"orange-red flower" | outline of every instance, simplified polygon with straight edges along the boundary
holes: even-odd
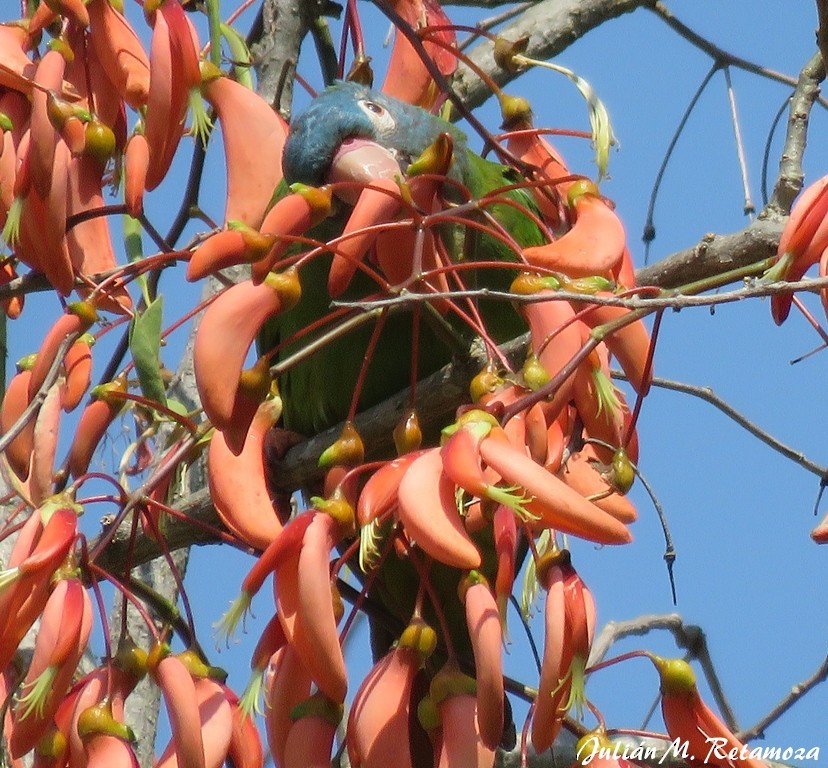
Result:
[[[652,658],[661,679],[661,705],[663,717],[669,736],[687,745],[691,764],[721,766],[725,768],[767,768],[763,761],[750,756],[750,750],[743,745],[701,698],[697,689],[695,675],[689,664],[681,659]]]

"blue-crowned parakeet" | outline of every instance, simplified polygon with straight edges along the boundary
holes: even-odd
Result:
[[[513,169],[482,158],[471,150],[462,131],[439,117],[356,83],[342,81],[321,93],[292,123],[284,151],[285,185],[302,184],[316,186],[337,182],[337,211],[307,234],[325,243],[340,234],[361,187],[379,175],[405,180],[411,164],[442,139],[452,150],[439,195],[443,209],[478,199],[521,181]],[[366,323],[333,341],[280,375],[285,427],[309,436],[345,418],[376,322]],[[509,238],[519,247],[541,244],[545,239],[534,218],[524,212],[537,210],[530,194],[519,188],[498,194],[513,204],[466,205],[454,221],[436,226],[436,250],[446,263],[518,260]],[[265,352],[282,342],[277,359],[284,360],[343,321],[344,314],[306,334],[300,333],[331,311],[331,298],[327,289],[331,256],[326,254],[310,259],[299,268],[304,295],[297,306],[270,324],[260,338],[260,349]],[[405,388],[411,380],[412,312],[389,312],[373,351],[358,403],[359,411]],[[424,311],[419,313],[418,379],[450,361],[451,349],[433,328],[440,325]],[[509,304],[489,302],[480,308],[488,333],[500,342],[521,332],[521,319]],[[463,270],[443,284],[451,288],[483,286],[505,290],[515,273],[511,270]],[[358,269],[340,299],[353,301],[378,292],[376,283]],[[442,312],[442,324],[461,340],[469,341],[473,334],[454,312]],[[411,253],[400,252],[400,261],[411,260]],[[421,290],[415,279],[408,288],[413,291]],[[501,237],[486,232],[500,227]],[[382,273],[381,266],[371,262],[371,268]],[[342,184],[352,178],[357,184]]]

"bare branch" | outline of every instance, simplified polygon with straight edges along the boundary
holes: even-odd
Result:
[[[779,176],[768,206],[784,213],[789,213],[793,200],[801,189],[804,176],[802,168],[802,158],[804,154],[807,138],[807,130],[811,108],[819,93],[819,85],[825,77],[825,68],[822,57],[817,52],[803,68],[790,102],[787,132],[779,167]]]
[[[680,615],[675,613],[662,615],[646,615],[624,622],[609,621],[594,640],[587,666],[590,667],[602,662],[613,645],[629,636],[643,636],[657,629],[663,629],[669,631],[674,636],[677,646],[688,650],[695,657],[695,650],[699,642],[702,631],[698,626],[685,624]]]
[[[729,65],[723,68],[731,115],[731,121],[733,126],[736,144],[737,154],[744,197],[743,209],[746,216],[752,218],[755,213],[755,206],[752,199],[743,139],[738,114],[735,92],[733,88]]]
[[[825,69],[818,53],[802,69],[794,93],[791,98],[787,134],[780,161],[779,174],[771,200],[754,222],[741,232],[729,235],[707,234],[696,246],[673,255],[651,266],[645,267],[636,274],[640,284],[652,284],[664,287],[674,287],[680,284],[707,276],[720,265],[724,268],[735,268],[775,255],[785,216],[790,210],[793,200],[801,189],[803,180],[802,159],[805,149],[810,112],[819,91],[819,84],[825,76]]]
[[[763,737],[766,729],[778,720],[815,686],[828,680],[828,657],[826,657],[816,671],[807,679],[793,686],[790,691],[779,703],[776,707],[751,728],[739,733],[737,737],[744,741]]]
[[[710,307],[742,301],[751,298],[761,298],[780,294],[806,292],[817,293],[828,289],[828,277],[808,278],[792,282],[770,282],[754,280],[745,274],[745,285],[739,289],[696,295],[687,287],[681,287],[654,297],[640,296],[600,295],[588,296],[567,291],[557,291],[554,296],[536,295],[520,295],[486,289],[478,289],[428,294],[405,294],[395,297],[364,302],[334,302],[334,306],[347,307],[372,313],[381,308],[400,307],[428,301],[467,299],[492,299],[522,304],[552,301],[571,301],[599,306],[614,306],[651,312],[663,309],[679,310],[694,307]],[[766,260],[735,272],[753,271],[762,272],[762,265],[768,264]]]
[[[720,235],[708,233],[696,245],[673,254],[660,261],[637,271],[636,277],[639,285],[654,285],[665,288],[674,288],[686,283],[705,278],[723,271],[734,269],[775,256],[784,221],[779,214],[765,210],[745,229],[735,233]]]
[[[650,247],[656,236],[655,217],[655,205],[658,198],[658,193],[668,165],[678,141],[686,126],[691,115],[704,91],[718,70],[718,66],[714,64],[710,68],[697,88],[687,105],[684,112],[675,129],[663,157],[655,178],[649,199],[646,219],[642,238],[645,244],[644,263],[649,264]]]
[[[560,53],[576,40],[603,23],[642,7],[652,6],[655,0],[545,0],[533,4],[516,20],[502,29],[500,33],[505,39],[516,40],[529,37],[529,45],[524,53],[528,57],[538,59],[548,59]],[[470,109],[477,106],[492,96],[492,92],[469,67],[461,65],[453,81],[455,91]],[[498,85],[503,85],[514,79],[517,75],[501,69],[496,65],[493,55],[493,44],[488,40],[481,43],[469,52],[472,61],[492,76]]]
[[[652,9],[669,27],[690,43],[701,50],[709,56],[721,67],[732,66],[756,75],[788,85],[794,86],[798,83],[794,78],[767,68],[726,51],[700,35],[677,19],[667,7],[661,2],[656,2]]]
[[[825,478],[828,473],[828,468],[824,467],[809,459],[802,453],[780,441],[758,426],[719,397],[708,387],[700,387],[676,381],[656,377],[652,380],[654,386],[691,395],[711,404],[740,426],[762,442],[799,466],[820,478]],[[619,378],[624,378],[623,374],[614,371],[613,375]]]
[[[642,636],[658,629],[667,630],[672,634],[678,648],[686,649],[688,658],[697,659],[702,668],[714,698],[725,720],[733,730],[736,726],[735,716],[723,691],[710,656],[705,634],[701,628],[695,625],[686,625],[679,614],[647,615],[624,622],[611,621],[606,624],[593,644],[588,666],[592,666],[603,660],[611,646],[628,636]]]
[[[252,34],[255,39],[250,47],[258,79],[257,89],[260,95],[273,105],[285,118],[289,118],[293,99],[293,85],[299,50],[303,40],[312,27],[314,19],[321,13],[323,2],[288,2],[284,0],[265,0],[260,16],[260,20]]]

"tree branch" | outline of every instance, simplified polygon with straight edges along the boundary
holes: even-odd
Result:
[[[776,707],[751,728],[737,734],[741,740],[750,740],[763,737],[765,729],[778,720],[806,694],[817,685],[828,680],[828,657],[826,657],[815,672],[807,679],[793,686],[789,692],[779,703]]]
[[[735,730],[737,726],[734,713],[723,691],[712,661],[704,632],[699,626],[686,624],[678,613],[667,615],[646,615],[624,622],[609,621],[603,628],[593,644],[587,667],[597,664],[604,659],[612,645],[629,636],[643,636],[657,629],[668,630],[673,636],[677,647],[686,649],[688,658],[697,660],[701,666],[717,705],[730,728]]]
[[[295,71],[302,42],[312,26],[315,18],[321,13],[323,3],[314,1],[290,2],[283,0],[265,0],[251,35],[250,47],[257,75],[257,92],[288,120],[293,100],[293,87]]]
[[[726,51],[700,35],[677,19],[665,4],[659,1],[652,6],[652,11],[673,30],[691,44],[705,53],[721,67],[732,66],[750,73],[795,87],[798,82],[786,74],[774,71]]]
[[[821,55],[817,53],[806,64],[801,71],[796,88],[790,99],[789,116],[786,137],[779,165],[779,177],[768,205],[768,209],[772,208],[788,214],[794,199],[802,187],[804,175],[802,168],[802,162],[807,140],[807,130],[811,108],[819,94],[819,85],[825,77],[825,66]]]
[[[746,266],[760,260],[769,258],[775,255],[785,219],[779,214],[766,209],[747,227],[739,232],[721,235],[711,233],[704,235],[696,245],[673,254],[660,261],[640,269],[635,273],[638,285],[651,285],[663,288],[674,288],[686,283],[706,278],[721,272]]]
[[[499,34],[506,39],[515,40],[528,36],[529,42],[524,54],[528,57],[538,59],[548,59],[560,53],[575,41],[605,22],[642,7],[653,7],[656,0],[545,0],[532,4],[517,19],[500,30]],[[492,96],[492,91],[469,67],[461,64],[453,80],[454,90],[470,109],[478,106]],[[468,52],[473,63],[492,75],[496,83],[501,86],[516,78],[518,74],[501,69],[494,61],[492,42],[485,40]]]
[[[828,473],[828,469],[811,460],[803,453],[787,445],[759,427],[721,398],[716,395],[710,387],[700,387],[676,381],[656,377],[652,380],[654,386],[694,396],[710,404],[759,440],[768,446],[807,471],[823,480]]]

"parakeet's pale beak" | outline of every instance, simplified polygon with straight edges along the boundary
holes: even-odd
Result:
[[[372,229],[375,225],[393,221],[400,208],[400,195],[395,181],[401,174],[400,165],[394,152],[372,141],[359,138],[350,138],[342,142],[335,154],[324,181],[331,185],[335,195],[353,208],[336,249],[329,276],[328,289],[332,297],[339,296],[348,286],[353,275],[378,236],[380,231]]]
[[[353,205],[359,196],[364,185],[379,179],[393,179],[402,173],[395,153],[387,148],[366,139],[351,138],[344,141],[336,152],[326,177],[326,183],[350,182],[349,186],[335,187],[335,194],[348,204]]]

